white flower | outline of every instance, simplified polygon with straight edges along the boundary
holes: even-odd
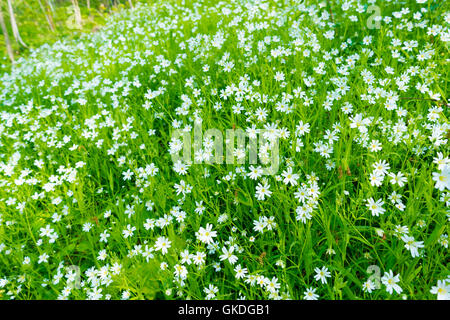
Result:
[[[392,270],[389,270],[389,272],[385,273],[381,279],[381,282],[386,286],[386,290],[388,293],[392,294],[394,289],[399,295],[403,290],[397,283],[400,281],[400,275],[398,274],[394,276]]]
[[[277,292],[280,287],[281,287],[280,283],[278,283],[278,279],[275,277],[273,277],[272,280],[268,281],[267,285],[266,283],[266,288],[269,292],[273,293]]]
[[[315,288],[309,288],[305,291],[304,295],[304,299],[307,300],[316,300],[320,297],[315,293],[317,289]]]
[[[288,170],[283,171],[281,175],[285,178],[284,179],[283,181],[286,185],[290,184],[293,186],[297,185],[297,181],[300,175],[292,173],[293,169],[290,167],[286,169]]]
[[[247,268],[242,268],[240,264],[239,264],[235,267],[234,271],[237,273],[235,275],[236,279],[244,278],[246,276],[247,272]]]
[[[206,228],[200,227],[199,231],[196,234],[197,239],[202,242],[207,244],[211,244],[213,242],[213,238],[217,236],[217,232],[215,231],[211,231],[212,229],[212,225],[208,223],[206,226]]]
[[[134,232],[136,229],[136,227],[132,226],[129,224],[128,224],[126,229],[122,231],[124,238],[132,237]]]
[[[383,201],[380,199],[375,202],[372,197],[367,200],[368,203],[366,205],[370,210],[373,216],[379,216],[379,215],[384,213],[385,211],[386,210],[381,207],[384,205],[384,201]]]
[[[438,164],[438,170],[442,170],[443,169],[447,166],[450,165],[450,159],[447,157],[444,158],[442,152],[438,152],[438,153],[437,157],[433,158],[433,163]]]
[[[390,183],[394,185],[394,184],[398,184],[400,186],[398,187],[403,187],[407,181],[407,179],[400,171],[396,174],[392,173],[387,174],[391,177]]]
[[[235,249],[234,246],[230,246],[229,249],[225,249],[227,248],[225,247],[222,248],[222,252],[223,254],[219,257],[221,261],[226,260],[227,260],[232,264],[236,263],[238,259],[237,256],[233,255],[234,249]]]
[[[39,264],[43,262],[48,262],[49,255],[47,253],[43,253],[43,254],[39,256],[38,263]]]
[[[210,300],[216,297],[216,293],[219,291],[217,286],[210,284],[209,287],[205,287],[204,290],[205,293],[207,294],[206,299],[206,300]]]
[[[269,189],[270,187],[271,186],[265,183],[263,184],[259,183],[256,188],[256,196],[258,200],[265,200],[265,197],[270,197],[272,193]]]
[[[450,189],[450,166],[445,166],[442,170],[441,172],[433,172],[432,175],[432,180],[436,182],[434,187],[440,191],[444,191],[446,189]]]
[[[370,293],[374,290],[376,289],[376,287],[372,280],[368,279],[367,281],[363,283],[362,288],[363,286],[363,291]]]
[[[175,271],[174,272],[175,277],[182,279],[186,279],[188,272],[186,267],[178,264],[174,266]]]
[[[196,254],[192,256],[193,260],[193,263],[196,265],[203,265],[205,263],[206,253],[199,251],[195,253]]]
[[[161,250],[161,251],[164,256],[168,251],[168,250],[171,246],[171,241],[169,241],[169,239],[165,237],[159,237],[155,243],[155,250],[157,251]]]
[[[447,278],[447,280],[439,280],[437,281],[437,285],[432,287],[432,290],[431,288],[430,293],[435,294],[437,294],[437,300],[450,300],[450,282]]]
[[[372,165],[373,169],[374,167],[374,172],[378,173],[378,174],[383,176],[387,174],[390,167],[388,163],[384,160],[380,160]]]
[[[277,82],[280,81],[284,81],[285,77],[284,73],[282,72],[276,72],[276,76],[275,74],[274,78]]]
[[[331,273],[328,271],[327,267],[323,266],[321,269],[317,268],[316,268],[313,270],[317,273],[316,274],[314,277],[316,281],[320,281],[319,280],[324,284],[328,283],[327,282],[327,277],[331,277]]]
[[[181,192],[181,194],[185,195],[191,192],[192,191],[192,187],[183,180],[181,180],[179,184],[175,184],[174,187],[178,196]]]
[[[127,171],[122,173],[123,175],[123,179],[124,181],[131,180],[131,178],[134,174],[129,168]]]
[[[373,152],[377,152],[381,150],[382,150],[381,143],[377,140],[372,140],[369,146],[369,150]]]
[[[413,258],[416,257],[420,256],[419,255],[418,249],[424,247],[423,241],[415,241],[414,237],[406,235],[405,235],[401,238],[405,243],[405,248],[406,248],[410,251]]]
[[[378,172],[374,171],[374,172],[370,174],[370,178],[369,178],[371,186],[377,186],[377,187],[381,186],[384,179],[384,175],[380,175]]]
[[[261,166],[256,167],[252,166],[250,166],[249,169],[249,173],[247,174],[251,179],[255,180],[261,176],[263,172]]]

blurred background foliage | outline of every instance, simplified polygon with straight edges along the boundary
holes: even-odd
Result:
[[[0,37],[0,63],[3,69],[21,57],[26,56],[29,51],[46,43],[50,44],[64,38],[77,38],[83,33],[94,32],[105,23],[108,16],[118,11],[135,6],[139,2],[148,2],[136,0],[0,0],[1,15],[4,23]],[[10,51],[8,54],[8,37],[10,45]]]

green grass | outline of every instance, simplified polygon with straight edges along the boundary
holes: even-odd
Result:
[[[305,299],[306,290],[313,287],[319,299],[437,299],[432,288],[443,280],[442,290],[449,290],[448,245],[449,210],[448,109],[448,49],[449,13],[442,2],[430,1],[424,4],[377,1],[383,19],[380,29],[367,28],[367,3],[346,10],[335,1],[319,3],[307,1],[305,7],[294,1],[267,1],[252,15],[244,2],[172,1],[137,6],[114,14],[98,32],[36,48],[1,76],[0,85],[0,297],[4,299]],[[280,140],[280,168],[275,176],[249,178],[250,164],[191,164],[184,175],[176,172],[168,149],[178,120],[192,128],[197,117],[202,118],[204,131],[214,127],[225,135],[226,129],[274,126],[290,133]],[[384,159],[389,165],[388,173],[405,175],[405,183],[393,184],[386,173],[380,186],[370,183],[375,163]],[[381,281],[390,270],[399,277],[397,292],[388,292],[385,282],[371,292],[363,289],[364,283]],[[407,227],[406,234],[423,245],[416,255],[407,249],[397,227]],[[217,233],[212,247],[198,240],[197,232],[209,224]],[[369,199],[384,201],[385,212],[374,216],[367,205]],[[205,255],[204,265],[183,261],[182,252]],[[308,195],[303,205],[296,195],[301,187],[318,189],[318,196]],[[255,222],[265,217],[273,219],[274,226],[265,224],[264,233],[254,230]],[[267,181],[271,194],[259,201],[257,186]],[[221,259],[222,249],[233,247],[237,262]],[[308,220],[296,219],[302,205],[313,207]],[[297,185],[283,182],[288,167],[298,176]],[[80,271],[80,286],[76,287],[67,277],[71,269]],[[315,279],[317,267],[330,271],[325,284]],[[165,255],[156,244],[162,236],[172,242]],[[193,188],[189,194],[176,194],[181,180]],[[54,241],[40,232],[48,225],[58,237]],[[225,56],[235,64],[228,73],[220,63]],[[186,277],[174,277],[176,266],[185,266]],[[236,265],[248,270],[244,278],[236,278]],[[310,125],[310,131],[302,133],[297,127],[301,121]],[[390,201],[393,192],[401,195],[398,208]],[[220,31],[226,40],[220,45],[212,45]],[[257,120],[258,107],[268,111],[265,119]],[[394,108],[385,107],[389,96],[397,97]],[[433,25],[442,27],[439,34],[426,34]],[[373,152],[369,145],[377,139],[382,149]],[[409,50],[403,42],[417,40],[417,46]],[[434,51],[427,59],[418,58],[419,52]],[[215,285],[217,292],[209,297],[205,289]],[[442,177],[442,188],[433,178],[438,172]],[[401,18],[395,18],[396,12],[409,8]],[[285,80],[276,81],[277,72],[283,72]],[[353,110],[347,114],[342,108],[350,103]],[[124,234],[127,228],[135,228],[131,237]],[[271,291],[269,280],[281,286]],[[48,262],[38,262],[44,253],[48,255]],[[233,111],[239,103],[243,109],[239,114]],[[203,213],[195,212],[202,200]],[[180,109],[189,100],[187,113]],[[253,276],[266,284],[252,283]],[[173,219],[159,228],[167,216]],[[330,149],[320,151],[321,142]],[[177,221],[179,210],[186,215]],[[426,91],[416,87],[426,83]],[[108,242],[100,241],[106,232]],[[361,127],[354,126],[360,116]],[[393,38],[402,42],[395,47]],[[104,259],[97,258],[106,249]],[[159,170],[152,173],[151,164]]]

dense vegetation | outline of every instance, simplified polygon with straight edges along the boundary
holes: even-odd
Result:
[[[450,178],[448,103],[448,49],[450,16],[443,1],[314,1],[206,0],[202,1],[160,1],[117,11],[96,32],[75,34],[64,27],[58,28],[65,38],[44,32],[46,24],[33,25],[28,12],[16,10],[24,41],[30,46],[0,77],[0,295],[1,299],[449,299],[448,245]],[[222,133],[225,145],[236,159],[224,163],[216,143],[221,135],[208,136],[207,129]],[[191,157],[173,161],[188,143],[174,134],[181,130],[194,140]],[[225,131],[242,129],[247,135],[246,144],[230,142]],[[93,2],[94,24],[103,24],[100,2]],[[252,139],[258,136],[257,163],[251,163]],[[273,159],[279,159],[279,167],[273,175],[264,170]],[[201,126],[204,135],[195,140],[195,129]],[[32,40],[34,32],[43,37]],[[88,15],[81,5],[84,20]]]
[[[15,39],[11,21],[11,16],[8,7],[8,0],[1,0],[0,7],[3,13],[5,24],[15,59],[27,56],[31,50],[45,44],[51,44],[59,40],[66,39],[77,39],[81,34],[95,32],[105,23],[110,15],[130,7],[130,3],[135,5],[148,1],[131,0],[78,0],[77,4],[80,11],[81,23],[77,24],[74,7],[71,0],[10,0],[19,35],[23,43],[22,44]],[[0,36],[0,54],[2,58],[1,64],[5,67],[9,67],[10,63],[5,44],[5,38]]]

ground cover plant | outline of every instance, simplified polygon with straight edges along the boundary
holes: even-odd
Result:
[[[63,40],[31,50],[28,56],[20,59],[0,76],[0,298],[7,299],[449,299],[450,282],[448,247],[450,180],[448,101],[448,50],[450,15],[445,1],[241,1],[204,1],[161,1],[138,5],[111,16],[103,28],[73,40]],[[239,130],[247,134],[244,144],[226,134]],[[257,152],[257,161],[251,161],[251,152]]]
[[[77,39],[83,33],[95,32],[104,24],[108,16],[113,13],[132,6],[131,0],[12,0],[0,0],[0,13],[2,13],[5,27],[0,38],[0,70],[3,72],[4,67],[10,63],[11,58],[15,60],[23,56],[27,56],[30,51],[44,44],[50,44],[62,39]],[[11,56],[9,56],[4,35],[5,30],[7,33],[11,48]],[[77,18],[76,12],[80,12],[80,22]],[[137,4],[137,0],[133,1]]]

